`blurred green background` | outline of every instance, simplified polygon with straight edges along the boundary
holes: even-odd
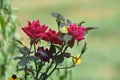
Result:
[[[67,18],[75,22],[85,21],[86,22],[84,25],[84,26],[89,27],[97,27],[98,29],[88,32],[90,33],[86,36],[86,40],[88,44],[88,48],[85,54],[82,58],[83,58],[83,63],[72,70],[73,80],[120,80],[120,33],[120,0],[13,0],[12,3],[13,6],[18,8],[19,9],[17,12],[17,16],[21,26],[18,26],[18,32],[23,39],[23,40],[27,41],[28,39],[26,35],[21,31],[20,27],[26,25],[28,20],[34,20],[39,19],[41,23],[41,24],[45,24],[52,28],[57,29],[57,26],[55,20],[50,14],[52,12],[58,12],[65,16]],[[79,47],[74,48],[76,49],[71,50],[71,52],[72,54],[79,53],[80,49]],[[27,43],[23,42],[24,43],[27,45]]]

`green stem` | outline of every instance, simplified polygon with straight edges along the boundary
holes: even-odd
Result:
[[[36,79],[37,79],[40,72],[42,68],[45,63],[44,64],[41,60],[41,62],[36,73]]]
[[[73,65],[67,67],[57,68],[58,69],[69,69],[75,66],[75,64],[71,64]]]
[[[34,50],[36,54],[36,46],[34,42]]]
[[[54,62],[54,59],[52,59],[52,61],[49,67],[46,69],[46,74],[52,66]],[[61,48],[55,55],[56,57],[59,53],[60,52],[61,52],[65,45],[64,43]]]
[[[27,80],[27,66],[25,66],[25,78],[24,76],[25,80]]]
[[[25,66],[25,77],[24,75],[25,80],[27,80],[27,66]],[[30,48],[30,52],[31,52],[32,46],[31,44]],[[31,54],[29,53],[27,56],[29,56]]]
[[[37,61],[35,60],[34,59],[35,65],[36,73],[36,77],[35,77],[37,80],[39,70],[37,65]],[[34,42],[34,48],[35,54],[37,51],[36,50],[36,46]]]
[[[61,54],[61,55],[64,54],[68,47],[69,47],[67,43],[65,48]]]
[[[50,65],[46,70],[46,73],[48,73],[48,72],[52,66],[54,62],[54,61],[53,59]]]
[[[56,64],[54,68],[48,75],[48,78],[56,69],[58,64]]]
[[[65,44],[63,44],[61,48],[55,55],[56,56],[61,52],[62,54],[62,49],[64,48]]]
[[[50,69],[52,66],[54,62],[54,59],[52,59],[51,63],[48,68],[47,68],[45,73],[47,74]],[[48,75],[45,79],[42,80],[44,80],[48,78],[54,71],[56,68],[58,64],[56,64],[54,68]],[[62,54],[62,49],[64,48],[65,44],[63,44],[61,48],[55,55],[56,56],[61,52]],[[40,79],[41,79],[43,75],[41,74],[39,78]]]
[[[50,75],[51,77],[51,75],[56,69],[58,64],[56,64],[52,71],[44,78],[41,80],[46,80]]]

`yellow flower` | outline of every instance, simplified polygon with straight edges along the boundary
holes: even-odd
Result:
[[[61,28],[60,27],[60,32],[63,33],[68,33],[68,30],[69,26],[65,26]]]
[[[15,79],[13,79],[12,77],[7,80],[21,80],[17,78]]]
[[[7,80],[21,80],[19,79],[18,79],[16,75],[12,75],[12,77]]]
[[[77,54],[77,57],[75,57],[71,56],[74,63],[79,64],[83,63],[82,62],[82,60],[80,54]]]

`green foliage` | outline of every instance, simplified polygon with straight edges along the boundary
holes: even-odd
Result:
[[[15,17],[13,13],[14,11],[13,7],[11,7],[11,0],[0,0],[0,38],[1,36],[0,43],[0,58],[4,61],[0,63],[0,69],[1,67],[0,72],[0,78],[4,80],[7,73],[7,68],[8,70],[7,66],[9,66],[11,62],[11,60],[13,57],[16,51],[16,44],[14,40],[16,39],[15,33],[16,29],[17,22]]]

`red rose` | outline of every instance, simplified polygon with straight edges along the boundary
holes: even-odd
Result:
[[[43,61],[45,62],[49,62],[49,59],[52,58],[52,54],[51,51],[46,48],[45,50],[43,47],[38,47],[37,52],[36,51],[35,56],[39,58]]]
[[[33,20],[32,22],[28,21],[28,26],[22,27],[22,30],[36,43],[37,43],[39,39],[43,37],[45,32],[48,27],[45,25],[40,25],[40,24],[39,20],[35,21]]]
[[[83,26],[79,26],[74,23],[75,24],[70,24],[68,29],[68,33],[73,36],[73,39],[76,40],[80,41],[84,39],[85,29]]]
[[[45,33],[45,37],[44,35],[43,40],[52,42],[53,43],[62,45],[60,44],[62,44],[62,40],[60,40],[57,32],[51,29],[49,29],[49,31]]]

